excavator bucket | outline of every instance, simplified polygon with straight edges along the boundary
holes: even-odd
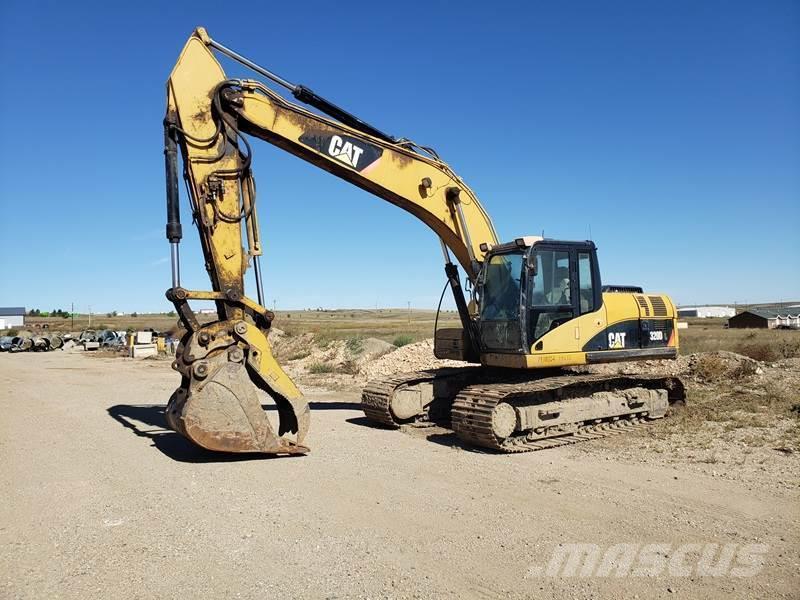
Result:
[[[234,335],[229,336],[230,322],[214,323],[187,337],[178,349],[173,367],[184,375],[181,385],[174,393],[167,406],[166,417],[170,428],[207,450],[236,453],[303,454],[310,450],[302,444],[311,421],[308,406],[302,395],[274,359],[266,336],[254,326],[240,320],[233,329]],[[261,403],[264,391],[275,402],[279,424],[276,431]],[[295,433],[295,440],[283,435]]]

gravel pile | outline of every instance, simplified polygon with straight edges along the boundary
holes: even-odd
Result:
[[[336,340],[320,346],[312,333],[291,336],[273,328],[269,337],[276,357],[291,376],[318,375],[320,379],[330,378],[332,383],[335,376],[344,375],[350,384],[364,383],[368,380],[385,377],[400,373],[447,367],[462,367],[468,364],[458,361],[435,359],[433,338],[397,348],[391,344],[375,338],[360,338],[356,340]],[[610,374],[658,374],[666,376],[683,376],[701,380],[762,374],[765,364],[732,352],[719,351],[680,356],[675,360],[654,360],[612,363],[571,367],[571,371]]]
[[[321,366],[327,369],[325,373],[356,375],[367,365],[384,355],[396,351],[396,346],[382,340],[374,338],[355,338],[348,340],[336,340],[320,345],[311,332],[295,336],[287,335],[283,331],[273,329],[270,333],[269,337],[274,355],[291,376],[300,375],[320,370]]]
[[[371,362],[365,363],[361,369],[361,373],[369,379],[383,377],[397,373],[444,367],[460,367],[466,364],[459,361],[435,359],[433,352],[433,339],[428,339],[421,342],[406,345]]]
[[[716,351],[681,355],[676,360],[652,360],[611,363],[574,367],[570,369],[579,372],[597,373],[608,374],[658,374],[668,376],[680,376],[701,377],[708,371],[710,366],[730,375],[740,373],[750,373],[757,374],[761,372],[761,363],[745,356],[727,351]]]

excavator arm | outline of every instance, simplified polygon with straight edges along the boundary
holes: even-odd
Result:
[[[166,297],[173,302],[187,331],[178,350],[174,366],[182,375],[182,383],[170,401],[166,416],[171,427],[205,448],[235,452],[302,453],[308,450],[302,443],[309,425],[308,407],[299,391],[273,358],[266,335],[274,315],[264,308],[259,259],[262,251],[256,211],[256,188],[251,169],[249,135],[266,141],[413,214],[432,229],[441,240],[448,276],[473,357],[478,355],[477,339],[450,250],[474,285],[486,251],[498,242],[492,223],[474,194],[434,151],[385,134],[300,85],[292,84],[214,41],[200,27],[189,38],[168,80],[165,143],[167,183],[167,236],[171,245],[173,278]],[[178,247],[182,235],[178,198],[178,149],[181,154],[194,222],[198,229],[213,291],[192,291],[181,288]],[[293,103],[257,80],[228,79],[213,53],[214,48],[291,91],[293,96],[327,114],[328,118]],[[215,300],[219,319],[201,327],[189,305],[189,300]],[[280,421],[277,436],[259,403],[257,389],[264,390],[275,400]],[[246,297],[243,277],[251,261],[255,271],[257,300]],[[297,433],[296,442],[281,436],[285,433]]]

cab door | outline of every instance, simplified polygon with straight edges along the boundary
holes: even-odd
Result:
[[[480,297],[480,317],[479,321],[481,345],[484,350],[501,353],[524,353],[524,332],[521,326],[521,292],[524,287],[523,275],[525,267],[525,254],[520,251],[491,255],[484,266],[478,293]]]
[[[559,346],[565,351],[581,349],[585,341],[589,339],[606,324],[602,304],[601,287],[594,245],[590,242],[551,242],[536,243],[529,251],[526,296],[528,346],[540,351],[541,345],[537,343],[543,336],[558,329]]]
[[[574,252],[567,246],[538,243],[531,248],[528,265],[533,267],[528,270],[526,295],[528,341],[532,343],[574,318],[576,313],[574,299],[576,287],[575,261]]]
[[[575,321],[576,331],[576,339],[580,342],[581,350],[602,350],[608,347],[608,338],[601,334],[606,331],[607,321],[607,315],[606,308],[603,303],[602,289],[595,247],[592,245],[588,247],[577,247],[576,251],[578,283],[577,308],[579,318]]]

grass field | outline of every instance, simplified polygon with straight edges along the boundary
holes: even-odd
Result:
[[[360,337],[373,337],[392,343],[399,338],[404,338],[406,342],[414,342],[433,337],[436,312],[431,310],[414,310],[386,309],[372,310],[357,309],[353,310],[277,312],[274,325],[291,335],[312,332],[320,344],[335,339],[350,339]],[[453,311],[443,311],[439,317],[439,327],[459,327],[458,315]]]
[[[407,343],[432,337],[436,313],[432,310],[382,309],[353,309],[351,310],[277,311],[273,325],[291,335],[311,332],[321,344],[336,339],[348,339],[356,337],[375,337],[392,343],[400,337]],[[40,331],[45,324],[50,332],[78,332],[85,329],[141,330],[151,328],[157,331],[168,331],[176,328],[177,316],[165,314],[141,314],[136,317],[130,316],[76,315],[72,325],[72,318],[26,317],[25,329]],[[453,311],[443,311],[439,317],[439,326],[459,326],[458,315]],[[215,315],[197,315],[201,323],[213,320]]]
[[[689,323],[689,329],[680,330],[680,354],[689,354],[698,352],[729,351],[738,353],[760,361],[775,361],[784,358],[800,357],[800,331],[790,330],[746,329],[728,329],[724,327],[727,319],[686,319]]]
[[[332,340],[373,337],[392,343],[402,339],[405,344],[432,337],[436,312],[431,310],[381,309],[324,310],[277,311],[274,326],[292,336],[312,332],[318,343],[324,344]],[[680,330],[681,354],[724,350],[739,353],[761,361],[774,361],[783,358],[800,357],[800,331],[756,329],[728,329],[724,327],[727,319],[709,319],[689,318],[689,329]],[[91,316],[91,328],[123,330],[152,328],[157,331],[176,329],[177,317],[166,314],[143,314],[136,317],[95,315]],[[26,328],[36,331],[46,324],[50,331],[80,331],[90,327],[90,315],[76,315],[73,328],[71,319],[44,317],[26,317]],[[443,311],[439,318],[439,326],[454,327],[460,325],[456,311]],[[198,315],[201,322],[213,321],[214,315]]]

